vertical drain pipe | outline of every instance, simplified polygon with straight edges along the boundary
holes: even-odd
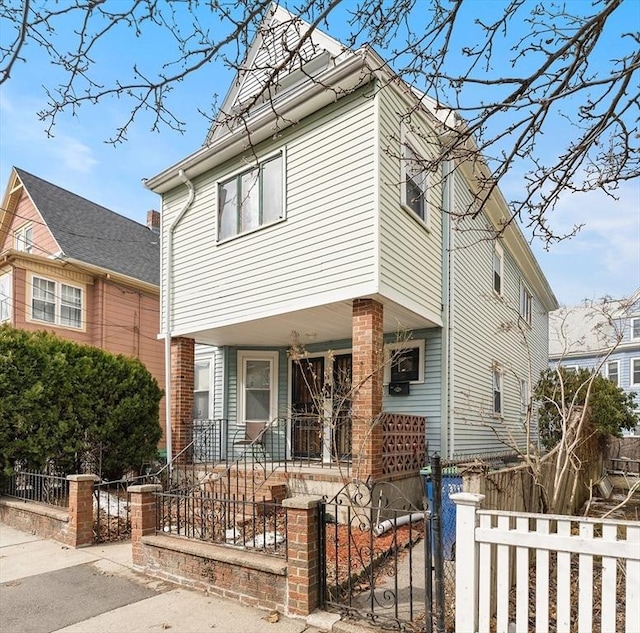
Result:
[[[172,467],[172,438],[171,415],[171,314],[172,303],[171,299],[174,233],[178,225],[194,201],[195,195],[195,188],[182,169],[177,173],[181,181],[188,187],[189,193],[185,203],[175,219],[168,228],[166,240],[166,267],[164,289],[164,341],[165,363],[165,434],[168,472],[171,479]]]

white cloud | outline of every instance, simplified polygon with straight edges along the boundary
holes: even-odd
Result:
[[[52,157],[66,169],[76,173],[86,174],[91,172],[92,170],[99,162],[93,155],[92,149],[82,142],[72,137],[62,134],[56,136],[56,142],[51,144],[48,149]]]

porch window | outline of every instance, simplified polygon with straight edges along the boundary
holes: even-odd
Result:
[[[194,369],[194,408],[193,415],[194,419],[208,419],[210,416],[210,361],[196,361]]]
[[[31,318],[36,321],[40,321],[57,325],[76,328],[82,328],[83,292],[81,288],[35,276],[32,279]]]
[[[218,184],[218,241],[222,241],[243,233],[250,232],[284,218],[284,165],[283,152],[261,162],[253,168],[245,170]]]
[[[619,361],[609,361],[606,366],[607,378],[613,382],[617,387],[619,384]]]
[[[29,253],[33,252],[33,226],[29,224],[19,228],[14,231],[14,244],[17,251]]]
[[[427,197],[428,181],[427,172],[423,166],[423,161],[413,149],[412,147],[405,142],[402,147],[402,203],[404,207],[411,211],[421,220],[426,223],[428,218]]]
[[[384,374],[384,382],[408,382],[414,384],[424,382],[425,351],[425,340],[412,341],[392,343],[386,346],[386,358]]]
[[[498,366],[494,366],[492,374],[493,374],[493,413],[497,415],[502,415],[502,373]]]
[[[0,323],[11,319],[11,302],[12,280],[11,272],[8,272],[0,274]]]
[[[277,370],[278,352],[261,352],[239,351],[238,356],[238,365],[240,378],[239,393],[239,403],[240,419],[245,422],[249,421],[254,422],[258,421],[269,422],[277,417]]]

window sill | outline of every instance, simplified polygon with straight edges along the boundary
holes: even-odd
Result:
[[[231,242],[237,239],[245,237],[259,232],[279,224],[287,220],[286,216],[271,222],[267,224],[264,224],[254,229],[221,239],[216,241],[216,246],[223,245]]]
[[[431,229],[429,220],[429,216],[427,214],[427,220],[424,220],[417,215],[412,209],[403,203],[400,204],[403,211],[406,213],[417,223],[428,233],[431,233]]]

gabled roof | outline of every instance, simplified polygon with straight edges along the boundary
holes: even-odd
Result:
[[[217,117],[209,131],[205,143],[207,145],[226,132],[225,122],[233,117],[234,111],[263,91],[267,92],[261,99],[268,98],[278,91],[291,85],[297,74],[301,80],[324,68],[328,59],[337,57],[346,50],[344,46],[334,39],[316,29],[312,30],[311,25],[276,4],[272,4],[247,52],[242,68],[236,75],[221,106]],[[292,62],[287,62],[288,57],[295,51]]]
[[[152,284],[159,285],[159,235],[143,225],[20,169],[14,167],[15,172],[22,183],[25,190],[61,249],[60,256],[88,264]]]

